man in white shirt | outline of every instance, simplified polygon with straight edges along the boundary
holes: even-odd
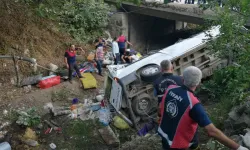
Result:
[[[115,61],[115,65],[119,64],[120,60],[120,56],[118,42],[118,38],[115,37],[112,43],[112,50],[114,57]]]

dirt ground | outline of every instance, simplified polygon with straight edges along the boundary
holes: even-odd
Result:
[[[13,122],[8,129],[8,133],[4,140],[4,141],[8,141],[11,145],[13,150],[45,150],[49,149],[49,144],[53,143],[56,144],[57,148],[61,150],[90,150],[94,149],[98,150],[111,149],[119,149],[120,146],[113,148],[106,145],[101,136],[97,130],[103,127],[97,119],[86,121],[81,121],[80,119],[72,120],[65,116],[54,117],[46,111],[43,108],[46,103],[52,102],[54,106],[70,106],[73,98],[78,98],[80,103],[84,103],[85,98],[86,99],[90,100],[94,99],[99,90],[103,88],[104,81],[104,77],[99,76],[95,73],[92,73],[98,82],[98,88],[94,89],[84,90],[81,86],[80,81],[76,78],[74,79],[72,84],[67,81],[65,81],[58,85],[47,89],[40,89],[32,85],[32,90],[27,93],[23,88],[17,88],[13,86],[10,86],[1,90],[0,100],[0,110],[3,110],[0,113],[0,122],[4,122],[9,121]],[[38,137],[38,143],[41,144],[37,147],[30,147],[24,144],[21,140],[26,128],[20,126],[15,123],[15,116],[12,115],[13,110],[21,109],[25,110],[32,107],[37,109],[42,122],[42,128],[32,127]],[[136,131],[132,129],[124,130],[119,130],[111,124],[111,127],[115,133],[119,137],[121,144],[125,142],[130,141],[136,133]],[[62,129],[62,133],[57,133],[53,131],[49,134],[44,134],[45,130],[49,127],[43,121],[45,120],[52,120],[58,124]],[[8,115],[3,115],[3,113],[6,109],[8,111]]]

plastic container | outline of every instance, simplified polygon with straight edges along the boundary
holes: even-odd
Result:
[[[99,122],[103,124],[104,126],[108,126],[110,121],[110,114],[109,109],[102,107],[98,112]]]
[[[7,142],[2,142],[4,143],[0,143],[0,150],[11,150],[11,147],[9,143]]]

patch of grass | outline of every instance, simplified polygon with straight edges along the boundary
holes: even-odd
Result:
[[[70,93],[70,91],[64,88],[62,89],[61,90],[57,92],[53,91],[51,95],[51,99],[53,102],[58,101],[62,101],[67,99]]]
[[[222,98],[219,102],[215,104],[215,106],[209,109],[208,108],[208,113],[210,117],[211,120],[216,127],[217,125],[217,127],[222,129],[224,126],[224,121],[228,118],[228,114],[233,106],[231,101],[229,100],[231,99],[223,98],[222,96]]]
[[[65,127],[64,134],[67,136],[64,142],[63,141],[61,145],[57,145],[59,149],[63,149],[68,148],[74,150],[82,150],[103,149],[107,148],[105,142],[101,139],[103,138],[99,135],[98,128],[99,130],[99,125],[96,120],[83,121],[79,120],[72,120],[66,128]]]

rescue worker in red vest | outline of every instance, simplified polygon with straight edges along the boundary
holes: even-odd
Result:
[[[171,62],[172,61],[167,60],[163,60],[160,65],[161,65],[162,74],[154,83],[154,93],[158,98],[158,103],[160,103],[164,94],[166,89],[167,89],[169,85],[180,85],[180,87],[183,83],[181,76],[173,75],[173,66]]]
[[[75,69],[77,74],[79,78],[83,78],[76,63],[76,50],[81,50],[84,54],[85,52],[81,47],[75,48],[75,45],[70,45],[70,48],[67,50],[66,51],[64,57],[65,57],[64,60],[68,69],[69,75],[68,73],[69,82],[72,83],[72,75],[73,69]]]
[[[234,150],[249,150],[246,148],[241,146],[230,139],[214,126],[210,120],[198,99],[195,95],[194,92],[201,81],[202,73],[200,69],[194,66],[190,66],[185,69],[183,73],[184,82],[184,86],[170,85],[164,95],[160,105],[161,117],[160,123],[158,131],[162,138],[163,150],[184,150],[189,148],[192,149],[200,149],[198,143],[197,135],[197,131],[198,125],[205,128],[209,136],[213,137],[227,147]]]
[[[125,36],[122,34],[120,34],[122,35],[118,37],[118,44],[119,48],[120,58],[123,54],[124,55],[126,47],[126,44],[128,44],[132,46],[132,44],[128,41],[127,41]]]

